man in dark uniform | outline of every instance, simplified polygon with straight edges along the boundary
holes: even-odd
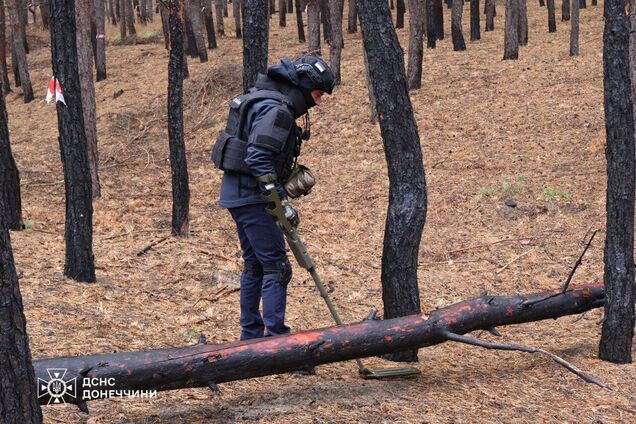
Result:
[[[325,62],[318,56],[307,55],[293,62],[287,58],[282,58],[281,63],[268,68],[266,75],[259,74],[254,88],[247,94],[236,98],[231,102],[227,128],[218,138],[213,151],[213,160],[216,166],[224,171],[221,187],[220,206],[228,209],[236,224],[244,261],[244,269],[240,280],[241,340],[289,333],[290,329],[285,323],[287,287],[292,275],[291,265],[287,257],[283,232],[266,210],[267,203],[263,198],[266,185],[274,184],[288,220],[296,225],[299,221],[297,212],[287,201],[287,194],[283,186],[292,173],[302,140],[309,138],[308,128],[303,131],[294,121],[306,114],[311,107],[320,105],[323,93],[331,94],[334,86],[334,75]],[[263,305],[261,314],[259,309],[261,298]]]

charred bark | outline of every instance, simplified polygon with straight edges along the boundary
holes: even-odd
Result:
[[[404,28],[404,18],[406,10],[405,0],[396,0],[396,21],[395,28],[398,29]]]
[[[215,4],[215,13],[217,22],[216,23],[216,28],[219,35],[223,37],[225,35],[224,31],[223,12],[223,1],[221,0],[214,0]]]
[[[555,1],[553,0],[547,0],[548,23],[548,31],[549,33],[553,33],[557,30],[556,26],[555,9]]]
[[[519,42],[518,41],[518,4],[517,0],[505,0],[505,19],[504,42],[504,60],[514,60],[518,59]]]
[[[108,0],[109,10],[109,15],[111,23],[111,25],[116,26],[117,24],[116,9],[115,4],[119,4],[120,3],[116,0]]]
[[[11,151],[9,130],[8,127],[8,117],[5,102],[5,96],[0,93],[0,213],[2,213],[0,220],[3,224],[0,231],[5,229],[18,230],[23,229],[19,172]]]
[[[341,65],[340,67],[342,49],[344,48],[344,42],[342,28],[342,20],[343,16],[344,0],[330,0],[330,5],[329,9],[331,14],[332,30],[330,49],[330,66],[334,74],[336,84],[341,84]]]
[[[214,19],[212,9],[212,0],[201,0],[201,5],[203,12],[203,16],[206,29],[208,44],[208,49],[213,49],[217,48],[217,44],[214,25]],[[241,38],[240,5],[242,0],[234,1],[235,10],[234,8],[234,13],[236,29],[236,38]],[[237,6],[239,10],[237,14]]]
[[[279,26],[282,27],[286,27],[286,19],[287,9],[286,11],[287,5],[287,0],[279,0]]]
[[[0,0],[0,82],[2,85],[2,89],[1,93],[6,94],[11,92],[10,84],[9,79],[9,73],[7,65],[7,47],[6,28],[5,21],[6,23],[4,0]]]
[[[267,0],[244,0],[243,21],[243,87],[245,94],[254,85],[258,73],[266,71],[268,60],[268,31]]]
[[[577,0],[572,2],[571,18],[571,22],[570,45],[570,56],[579,56],[579,4]],[[564,0],[564,4],[566,3]]]
[[[65,242],[66,246],[64,275],[72,279],[83,282],[95,282],[95,270],[92,246],[92,198],[91,181],[83,113],[77,52],[76,37],[75,9],[74,0],[51,0],[51,43],[53,72],[60,84],[64,95],[65,103],[56,102],[58,122],[59,140],[65,183],[66,205],[65,228]]]
[[[451,31],[453,46],[454,51],[462,51],[466,50],[465,41],[463,35],[462,24],[463,4],[463,0],[453,0],[452,14],[451,21]]]
[[[126,24],[129,35],[134,36],[136,35],[135,22],[135,17],[133,9],[132,0],[122,0],[124,1],[126,20]]]
[[[307,21],[308,43],[308,52],[311,54],[321,55],[320,25],[320,9],[319,0],[308,0],[307,9]]]
[[[25,315],[15,267],[9,232],[3,220],[2,199],[0,199],[0,300],[0,348],[0,422],[4,424],[41,424],[43,419],[37,393],[35,372],[32,363]],[[6,113],[4,96],[0,95],[0,115],[4,115],[0,127],[6,126]],[[4,185],[4,180],[0,177],[0,185]],[[6,187],[0,187],[0,192],[4,192]]]
[[[444,27],[443,8],[443,4],[442,0],[430,0],[433,2],[434,20],[435,24],[436,40],[444,40]]]
[[[436,48],[436,41],[437,37],[436,30],[436,25],[434,13],[434,0],[425,0],[426,12],[425,10],[426,18],[425,20],[426,28],[427,48]]]
[[[494,24],[495,4],[495,0],[486,0],[485,9],[486,7],[486,21],[485,30],[486,32],[493,31],[494,29]]]
[[[480,40],[480,13],[479,0],[470,0],[470,41]]]
[[[606,218],[606,237],[604,253],[604,277],[606,293],[604,318],[598,356],[605,360],[618,363],[630,363],[633,359],[631,353],[635,319],[634,314],[634,224],[635,158],[633,103],[631,96],[631,83],[629,63],[629,48],[630,18],[625,13],[625,2],[621,0],[606,0],[604,11],[605,20],[603,57],[604,73],[604,106],[605,110],[607,177]]]
[[[114,0],[118,2],[120,14],[119,12],[120,35],[120,39],[123,43],[124,42],[127,36],[126,15],[125,11],[126,7],[125,6],[125,2],[128,0]]]
[[[423,43],[425,22],[425,12],[426,0],[409,0],[409,37],[408,60],[408,68],[407,77],[409,90],[417,89],[421,88],[422,78],[423,54]]]
[[[159,7],[160,14],[162,26],[162,30],[164,38],[164,45],[167,50],[169,50],[169,22],[168,11],[166,7],[162,4],[160,4]]]
[[[357,13],[357,5],[356,0],[348,0],[348,27],[347,32],[351,34],[357,32],[357,24],[358,20]]]
[[[107,79],[106,66],[106,54],[105,21],[105,12],[104,7],[105,3],[104,0],[95,0],[95,16],[96,32],[95,36],[96,50],[96,80],[101,81]]]
[[[518,28],[518,33],[519,45],[524,46],[528,44],[528,24],[527,5],[526,0],[517,0],[519,9]]]
[[[40,12],[42,23],[43,30],[44,29],[49,29],[50,12],[49,7],[49,0],[41,0],[40,5]]]
[[[580,9],[582,9],[586,8],[586,0],[579,0],[579,5]]]
[[[332,37],[332,26],[331,22],[330,13],[329,0],[319,0],[320,10],[320,17],[323,28],[323,39],[325,43],[330,44]]]
[[[296,15],[297,29],[299,42],[303,43],[306,42],[306,41],[303,22],[302,12],[300,0],[294,0],[296,8]]]
[[[232,4],[233,4],[233,14],[235,25],[235,36],[240,39],[242,36],[241,22],[241,18],[242,0],[234,0]]]
[[[27,103],[33,100],[34,96],[29,74],[26,53],[27,53],[25,41],[26,37],[25,30],[18,8],[18,4],[16,0],[8,0],[7,3],[9,15],[9,19],[12,29],[12,40],[15,63],[14,68],[17,64],[17,70],[19,74],[20,85],[16,80],[16,85],[22,87],[24,103]]]
[[[570,19],[570,0],[562,0],[562,21],[569,21]]]
[[[80,82],[83,117],[87,145],[88,161],[90,172],[93,199],[100,197],[101,192],[98,171],[98,157],[97,140],[95,90],[93,80],[93,62],[91,36],[90,20],[92,0],[75,0],[76,39],[77,45],[77,59]]]
[[[195,46],[200,62],[203,63],[208,61],[207,51],[204,36],[204,26],[200,0],[186,0],[187,9],[186,13],[192,26],[194,37]]]
[[[485,296],[461,302],[431,312],[429,316],[418,314],[393,319],[364,321],[360,323],[308,331],[287,335],[213,345],[203,344],[181,348],[158,349],[149,351],[42,359],[34,361],[36,377],[48,380],[47,368],[65,368],[69,379],[76,377],[80,382],[83,377],[105,381],[111,377],[116,385],[106,387],[92,386],[90,390],[97,390],[103,393],[102,399],[116,390],[170,390],[195,387],[217,388],[215,384],[288,372],[304,367],[386,354],[400,350],[421,348],[440,344],[476,330],[490,330],[499,326],[520,324],[578,314],[603,305],[604,295],[603,284],[596,285],[572,287],[563,294],[560,290],[521,296]],[[67,397],[66,402],[75,403],[90,400]]]
[[[385,318],[392,318],[420,312],[419,292],[417,278],[417,261],[420,241],[426,216],[427,198],[422,154],[418,132],[409,95],[404,65],[403,52],[392,24],[390,10],[386,3],[369,0],[358,0],[359,13],[363,34],[363,44],[368,56],[370,79],[375,99],[388,168],[389,184],[389,199],[382,258],[382,293]],[[389,359],[403,361],[417,361],[417,350],[392,353]]]

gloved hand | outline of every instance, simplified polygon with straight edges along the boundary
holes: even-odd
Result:
[[[282,200],[281,203],[284,213],[285,217],[293,227],[297,227],[300,222],[300,218],[298,213],[292,205],[286,200]]]

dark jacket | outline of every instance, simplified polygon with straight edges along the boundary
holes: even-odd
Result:
[[[228,171],[224,173],[221,185],[220,206],[224,208],[234,208],[264,202],[261,197],[261,188],[255,177],[273,173],[278,176],[277,190],[281,198],[287,198],[282,185],[288,176],[292,166],[294,157],[299,153],[298,137],[301,132],[294,120],[307,112],[308,106],[304,95],[292,82],[290,75],[294,73],[293,65],[284,63],[270,67],[267,76],[260,74],[255,85],[256,89],[275,90],[287,96],[293,108],[276,99],[266,99],[254,103],[247,112],[246,124],[240,137],[248,141],[247,154],[244,161],[250,171],[251,175]],[[293,122],[288,132],[272,131],[272,122],[281,117],[288,116]],[[280,143],[281,148],[280,152],[264,146],[261,138],[268,138],[270,144]],[[273,158],[277,155],[282,155],[284,165],[276,169]]]

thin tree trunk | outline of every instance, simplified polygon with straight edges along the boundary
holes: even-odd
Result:
[[[107,79],[106,67],[105,22],[105,12],[104,8],[105,0],[95,0],[95,10],[96,32],[96,80],[101,81]]]
[[[331,13],[330,19],[332,24],[332,30],[330,50],[330,66],[334,74],[336,84],[341,84],[341,65],[340,67],[342,49],[344,48],[344,44],[342,28],[342,20],[343,16],[344,0],[330,0],[329,9]]]
[[[635,163],[634,116],[629,61],[630,18],[625,13],[625,0],[606,0],[604,12],[605,19],[603,56],[604,78],[604,99],[606,138],[607,184],[606,211],[606,236],[604,252],[605,309],[599,351],[600,358],[614,363],[630,363],[635,321],[634,316],[635,289],[634,284],[634,237]]]
[[[570,19],[570,0],[562,0],[562,21],[569,21]]]
[[[378,123],[378,114],[377,110],[375,97],[372,86],[370,82],[371,74],[370,74],[368,58],[366,49],[363,48],[363,57],[365,68],[366,80],[367,82],[368,94],[370,105],[370,123],[374,125]],[[357,3],[360,0],[356,0]]]
[[[236,38],[241,38],[242,36],[241,21],[241,10],[242,0],[233,0],[233,14],[235,25],[235,30]]]
[[[0,224],[0,232],[6,229],[19,230],[23,229],[22,209],[21,204],[20,179],[18,170],[13,156],[11,151],[9,130],[8,127],[8,116],[6,111],[5,96],[0,94]]]
[[[426,14],[426,24],[427,44],[427,48],[436,48],[437,31],[436,27],[435,4],[435,0],[425,0]]]
[[[548,33],[552,33],[556,32],[557,28],[556,29],[555,7],[555,1],[553,0],[547,0],[548,22]]]
[[[208,45],[208,49],[213,49],[217,48],[216,35],[215,36],[214,19],[212,9],[212,0],[200,0],[200,6],[203,12],[203,17],[207,35]],[[240,10],[239,13],[238,19],[235,10],[235,20],[237,19],[239,20],[237,30],[237,38],[240,38]],[[239,7],[242,1],[243,0],[235,0],[233,3],[235,7]]]
[[[109,10],[109,14],[111,25],[116,26],[117,24],[116,12],[115,3],[118,3],[118,0],[108,0]]]
[[[49,0],[40,0],[40,12],[42,23],[43,30],[44,29],[49,29],[50,12],[49,7]]]
[[[357,20],[358,22],[357,13],[357,4],[356,0],[348,0],[348,27],[347,32],[351,34],[357,32]]]
[[[135,18],[132,4],[132,0],[124,0],[125,6],[126,22],[129,35],[133,36],[136,35],[135,22]]]
[[[495,4],[495,0],[486,0],[486,21],[485,30],[486,32],[493,31],[494,29],[494,20]]]
[[[181,10],[184,15],[184,44],[185,54],[193,58],[197,58],[199,54],[198,52],[196,39],[190,16],[187,10],[188,8],[188,2],[191,0],[185,0],[185,10]]]
[[[164,45],[167,50],[169,50],[169,42],[170,38],[169,29],[169,19],[168,12],[167,8],[163,5],[159,6],[161,20],[162,24],[162,29],[164,37]]]
[[[296,11],[296,15],[297,29],[299,42],[303,43],[306,42],[306,41],[303,22],[302,12],[300,0],[294,0],[295,4]]]
[[[480,13],[479,0],[470,0],[470,41],[480,40]]]
[[[504,42],[504,60],[514,60],[518,59],[519,42],[518,39],[518,5],[517,0],[505,0],[505,19]]]
[[[320,7],[319,0],[308,0],[307,13],[308,50],[308,52],[314,54],[321,55],[320,23]]]
[[[214,0],[215,2],[215,13],[217,22],[216,23],[216,28],[219,35],[223,36],[225,35],[224,31],[223,14],[223,0]]]
[[[408,68],[407,77],[409,90],[420,89],[422,82],[423,48],[424,28],[426,0],[409,0],[409,36],[408,59]]]
[[[452,16],[451,20],[451,24],[453,47],[454,51],[462,51],[466,50],[462,27],[463,0],[453,0]]]
[[[5,21],[6,23],[4,0],[0,0],[0,82],[2,85],[2,90],[0,93],[6,94],[12,91],[11,90],[9,79],[9,73],[7,65],[7,47],[6,28]]]
[[[572,1],[571,20],[570,46],[570,56],[579,56],[579,4],[577,0]]]
[[[223,4],[223,16],[225,17],[229,17],[228,6],[228,0],[222,0]]]
[[[404,28],[404,18],[406,10],[405,0],[397,0],[396,3],[396,21],[395,28],[400,29],[400,28]]]
[[[207,62],[208,60],[207,50],[205,44],[203,18],[201,8],[201,0],[186,0],[187,9],[186,14],[191,23],[194,37],[195,46],[201,63]]]
[[[243,87],[245,94],[254,85],[258,72],[266,72],[268,61],[268,31],[267,0],[244,0],[243,21]]]
[[[444,34],[444,27],[443,8],[443,4],[442,0],[432,0],[434,7],[434,17],[436,32],[436,40],[443,40],[445,35]]]
[[[172,216],[172,235],[187,236],[189,231],[189,187],[184,138],[183,106],[184,54],[183,50],[184,28],[184,0],[170,0],[169,18],[170,32],[170,56],[168,68],[168,101],[167,105],[168,121],[168,130],[170,153],[170,160],[172,172],[172,195],[173,199]]]
[[[24,41],[24,28],[21,21],[20,15],[17,9],[18,6],[16,0],[8,0],[7,4],[9,13],[9,17],[12,27],[12,39],[16,62],[19,75],[20,83],[23,93],[23,98],[25,103],[31,102],[34,98],[33,90],[31,84],[29,72]],[[18,86],[17,81],[15,86]]]
[[[126,9],[125,2],[129,0],[120,0],[118,1],[119,5],[119,8],[120,12],[119,16],[120,24],[120,38],[121,42],[124,42],[127,37],[126,12],[125,14]]]
[[[528,26],[527,5],[526,0],[517,0],[519,9],[518,29],[518,33],[519,43],[522,47],[528,44]]]
[[[583,9],[587,7],[586,4],[586,0],[580,0],[580,5],[579,3],[580,9]]]
[[[331,23],[329,7],[329,0],[319,0],[321,21],[323,26],[323,39],[325,43],[330,44],[332,35]]]
[[[409,95],[402,50],[391,22],[391,14],[387,3],[373,0],[359,0],[359,13],[363,34],[363,43],[368,56],[371,83],[375,97],[388,169],[389,183],[389,199],[382,258],[382,295],[384,306],[384,316],[389,319],[420,312],[420,305],[417,272],[419,246],[426,217],[427,197],[421,146],[416,123]],[[417,361],[417,349],[387,354],[387,359],[399,361]]]
[[[279,0],[279,26],[282,27],[286,27],[286,15],[287,11],[286,10],[287,0]]]
[[[287,0],[286,11],[287,13],[292,14],[294,12],[293,7],[294,0]]]
[[[90,171],[93,199],[100,197],[101,193],[98,172],[98,154],[97,143],[96,112],[95,91],[92,72],[93,64],[92,47],[90,37],[91,32],[90,27],[90,11],[92,4],[92,0],[75,0],[76,39],[77,47],[77,60],[81,92],[83,119],[87,145],[88,161]]]
[[[53,71],[61,86],[66,104],[56,101],[58,121],[59,140],[65,183],[66,202],[65,233],[66,249],[64,275],[72,279],[83,282],[96,282],[92,244],[92,204],[91,181],[83,113],[76,40],[75,6],[73,0],[51,0],[51,43]]]

